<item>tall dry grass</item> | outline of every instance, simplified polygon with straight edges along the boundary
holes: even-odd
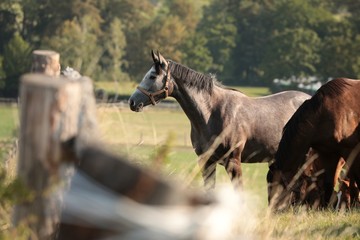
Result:
[[[291,209],[282,213],[274,214],[264,205],[264,201],[267,197],[265,175],[262,171],[263,180],[260,192],[250,188],[254,184],[250,175],[248,180],[244,179],[245,185],[245,191],[237,193],[226,191],[231,189],[229,181],[222,181],[228,176],[223,172],[216,191],[219,201],[226,206],[231,217],[217,216],[217,221],[229,224],[228,228],[224,227],[223,239],[356,239],[360,239],[360,210],[342,211],[335,211],[331,210],[315,211],[302,208]],[[111,108],[106,110],[99,109],[100,118],[103,125],[103,130],[113,132],[119,127],[125,134],[127,153],[132,154],[132,150],[147,149],[151,144],[154,148],[155,153],[158,146],[161,162],[158,157],[150,154],[139,162],[147,167],[166,168],[165,172],[173,176],[182,175],[180,182],[190,188],[201,189],[202,181],[199,173],[200,169],[195,163],[198,159],[194,154],[191,159],[186,160],[191,167],[190,171],[182,172],[175,162],[172,166],[171,159],[176,155],[181,153],[176,147],[183,144],[181,138],[177,138],[172,135],[178,129],[182,135],[184,131],[190,133],[189,127],[186,123],[187,119],[182,119],[181,122],[172,123],[172,113],[176,119],[180,119],[179,113],[150,109],[142,113],[132,113],[122,109]],[[108,140],[104,134],[104,140],[120,147],[123,146],[122,140],[115,139],[113,134]],[[117,116],[119,126],[105,122],[117,120],[109,118],[110,115]],[[184,145],[189,151],[193,151],[188,145]],[[160,150],[164,146],[168,146],[166,151]],[[171,141],[165,139],[172,134]],[[266,171],[267,167],[259,169]],[[232,219],[232,224],[226,221]],[[132,114],[135,119],[128,116]],[[161,122],[165,119],[167,123]],[[109,130],[106,126],[111,126]],[[121,139],[121,135],[116,136]]]
[[[266,208],[266,188],[265,177],[267,166],[261,165],[244,165],[244,192],[234,193],[225,172],[218,171],[218,180],[217,190],[213,193],[217,196],[219,203],[216,208],[204,210],[203,215],[194,215],[182,213],[182,219],[193,220],[198,219],[196,223],[203,222],[203,233],[199,232],[198,239],[221,239],[360,239],[360,210],[354,210],[345,212],[328,210],[320,211],[313,211],[300,208],[287,211],[280,214],[273,214]],[[98,119],[102,133],[101,140],[108,143],[108,147],[120,154],[126,154],[130,160],[144,167],[157,171],[167,179],[172,179],[180,185],[184,185],[191,190],[202,191],[202,181],[197,164],[198,159],[191,148],[189,123],[182,111],[176,112],[151,108],[142,113],[133,113],[126,109],[110,108],[98,108]],[[31,233],[24,225],[14,229],[11,225],[11,209],[13,204],[14,193],[21,189],[13,182],[13,175],[8,173],[13,172],[15,167],[8,166],[5,177],[0,177],[0,239],[28,239]],[[7,156],[12,156],[13,140],[5,140],[8,142],[0,147],[5,154],[0,155],[2,162],[11,162],[16,163],[16,161],[6,160]],[[12,195],[10,198],[3,197]]]

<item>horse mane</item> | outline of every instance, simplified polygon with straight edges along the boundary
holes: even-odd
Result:
[[[297,110],[289,120],[286,124],[283,129],[282,137],[280,141],[278,149],[275,156],[275,162],[276,168],[286,171],[291,169],[296,170],[303,164],[301,154],[306,154],[307,149],[311,146],[309,141],[313,135],[312,133],[316,124],[316,115],[317,117],[319,112],[320,106],[318,99],[312,98],[305,101]],[[297,151],[294,152],[294,146],[298,147]],[[300,151],[301,148],[304,151]],[[288,161],[291,159],[291,162]]]
[[[318,89],[318,90],[313,97],[305,101],[296,111],[283,128],[283,134],[275,157],[276,161],[275,163],[276,167],[287,171],[290,168],[296,169],[300,167],[304,164],[301,160],[306,158],[298,157],[301,154],[306,154],[310,146],[310,142],[316,132],[317,124],[322,110],[322,106],[324,102],[324,98],[328,98],[332,99],[344,93],[350,84],[344,78],[339,78],[328,82]],[[293,153],[295,144],[298,150]],[[291,158],[291,162],[287,161]]]
[[[179,81],[178,84],[183,84],[186,86],[190,88],[194,88],[198,91],[205,91],[209,93],[211,93],[214,87],[214,86],[218,86],[223,87],[217,80],[214,75],[208,74],[210,75],[206,75],[202,73],[197,72],[194,70],[178,63],[171,61],[169,61],[169,63],[171,74],[174,78],[174,79]]]
[[[342,78],[338,78],[328,82],[319,88],[315,94],[314,97],[318,95],[322,98],[326,96],[327,97],[334,98],[332,97],[337,97],[345,92],[351,85],[347,80],[349,79]]]

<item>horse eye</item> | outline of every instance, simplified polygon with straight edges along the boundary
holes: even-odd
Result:
[[[151,80],[155,80],[156,78],[156,76],[151,76],[149,77]]]

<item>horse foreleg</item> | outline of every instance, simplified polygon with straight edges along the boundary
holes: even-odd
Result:
[[[323,167],[325,168],[324,179],[324,200],[325,206],[333,206],[336,201],[337,201],[337,197],[334,190],[334,180],[338,166],[339,160],[341,158],[332,157],[328,157],[327,160],[327,164]]]
[[[228,174],[235,189],[240,189],[242,186],[242,177],[241,162],[240,160],[235,158],[231,158],[225,167]]]
[[[211,190],[215,188],[216,180],[216,162],[213,162],[207,161],[203,167],[202,168],[202,176],[204,181],[204,185],[206,190]]]
[[[230,178],[235,189],[238,189],[242,187],[242,175],[241,162],[240,157],[241,153],[240,149],[236,149],[232,152],[231,156],[227,162],[225,166],[225,168]]]

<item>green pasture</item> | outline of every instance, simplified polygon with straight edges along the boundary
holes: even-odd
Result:
[[[190,124],[184,113],[180,110],[169,110],[150,106],[143,112],[137,113],[133,112],[128,109],[120,109],[113,107],[102,107],[98,108],[98,118],[100,123],[103,141],[109,143],[112,150],[126,156],[136,162],[151,168],[158,164],[152,162],[157,153],[164,145],[168,145],[170,150],[167,156],[157,168],[157,170],[162,170],[163,174],[169,175],[176,180],[189,183],[191,186],[202,187],[202,181],[197,164],[197,157],[191,146],[190,133]],[[266,208],[266,181],[267,163],[261,164],[244,164],[244,184],[245,188],[259,195],[261,200],[262,207]],[[217,168],[217,179],[218,184],[230,183],[227,175],[223,167],[219,165]]]
[[[97,110],[97,117],[101,132],[101,139],[111,151],[125,156],[132,162],[163,176],[166,180],[177,182],[191,189],[202,189],[202,181],[197,164],[197,158],[191,146],[190,137],[190,123],[181,109],[169,110],[151,106],[140,113],[131,112],[128,108],[118,108],[114,106],[99,106]],[[266,163],[257,164],[243,164],[244,190],[252,195],[253,199],[249,205],[255,205],[255,215],[259,220],[258,227],[253,231],[263,239],[360,239],[360,213],[357,209],[351,212],[316,211],[291,211],[275,215],[269,215],[267,209],[267,198],[266,175],[268,167]],[[18,110],[16,106],[0,105],[0,141],[5,142],[16,136],[18,125]],[[217,186],[229,184],[230,182],[222,166],[217,167]],[[267,95],[266,90],[241,88],[245,93],[252,96]],[[5,145],[0,145],[0,149],[6,152]]]
[[[19,124],[19,120],[17,108],[15,105],[0,105],[0,139],[9,138],[10,138],[16,134]]]
[[[102,89],[110,93],[117,93],[121,95],[131,95],[134,90],[136,89],[137,83],[128,81],[122,82],[105,81],[101,81],[99,82],[94,82],[94,88],[97,89]]]

